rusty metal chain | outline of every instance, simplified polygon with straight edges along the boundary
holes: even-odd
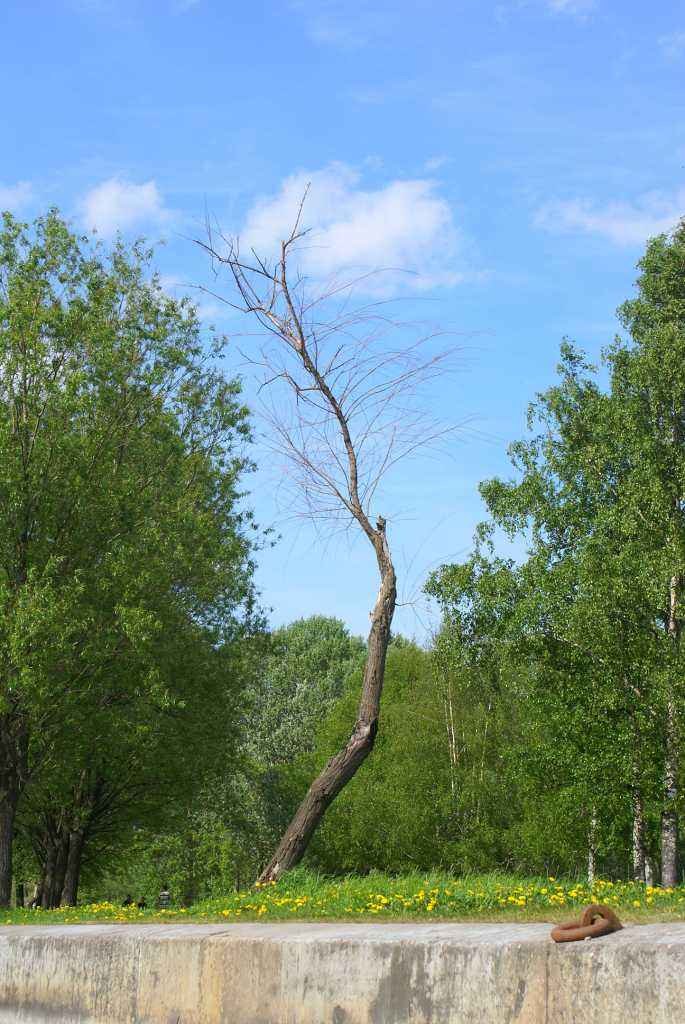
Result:
[[[605,905],[593,904],[584,909],[579,919],[563,923],[553,928],[551,932],[551,938],[556,942],[570,942],[603,936],[622,929],[623,926],[612,909]]]

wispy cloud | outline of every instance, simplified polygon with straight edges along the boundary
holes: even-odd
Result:
[[[634,202],[611,202],[601,205],[584,198],[578,198],[550,202],[541,207],[535,215],[535,224],[553,233],[569,233],[578,231],[597,235],[617,244],[624,245],[642,244],[650,237],[672,230],[685,214],[685,188],[674,194],[646,193]]]
[[[545,0],[545,5],[551,13],[558,15],[582,16],[588,13],[595,7],[595,0]]]
[[[81,203],[82,220],[88,229],[94,228],[103,235],[112,235],[118,230],[124,230],[141,224],[158,225],[168,222],[172,215],[172,211],[165,207],[159,188],[154,180],[139,184],[132,183],[117,177],[113,177],[103,182],[86,194]]]
[[[0,184],[0,210],[4,210],[13,213],[17,212],[29,204],[34,197],[34,192],[33,187],[29,181],[20,181],[13,185],[4,185]]]
[[[677,60],[681,58],[685,55],[685,30],[679,30],[659,37],[658,42],[665,56],[672,60]]]
[[[369,35],[361,26],[357,27],[353,24],[346,23],[340,18],[328,13],[323,12],[309,16],[306,21],[307,32],[314,42],[350,52],[361,50],[369,43]]]
[[[402,22],[402,8],[406,0],[376,0],[372,3],[352,0],[290,0],[290,5],[301,19],[305,31],[314,43],[345,52],[354,53],[377,44],[391,35]]]
[[[249,212],[240,236],[242,248],[253,248],[261,254],[274,254],[281,239],[288,237],[295,221],[298,208],[309,182],[310,187],[303,214],[303,226],[312,229],[302,242],[298,257],[301,272],[317,280],[380,271],[364,281],[363,289],[372,294],[397,294],[403,291],[420,291],[439,286],[453,286],[474,277],[454,268],[462,246],[461,233],[455,224],[449,203],[437,194],[435,183],[427,179],[395,180],[376,190],[362,189],[358,170],[344,163],[335,163],[321,170],[294,174],[284,180],[277,195],[260,197]]]
[[[426,171],[431,172],[435,171],[453,162],[454,158],[447,155],[440,155],[426,160],[423,166]]]
[[[337,0],[292,0],[290,5],[300,17],[305,31],[312,41],[320,45],[328,46],[345,51],[353,52],[364,48],[369,43],[369,32],[362,19],[350,18],[345,6]]]
[[[597,5],[597,0],[508,0],[495,6],[494,13],[496,21],[502,25],[518,12],[525,9],[541,9],[554,16],[569,16],[583,21]]]

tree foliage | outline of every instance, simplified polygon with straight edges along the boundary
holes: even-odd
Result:
[[[102,771],[121,785],[121,764],[132,779],[161,732],[171,737],[185,715],[183,731],[189,741],[198,722],[209,723],[201,701],[217,699],[215,661],[226,646],[238,642],[253,615],[251,523],[240,507],[240,478],[250,466],[244,450],[250,430],[238,383],[225,378],[216,365],[224,342],[217,337],[207,352],[193,305],[168,298],[151,272],[149,252],[117,243],[109,253],[75,236],[54,211],[28,228],[6,216],[0,239],[0,771],[0,904],[9,898],[13,825],[20,798],[29,786],[48,786],[60,802],[84,784],[100,788]]]
[[[289,763],[297,756],[312,749],[316,732],[342,694],[347,678],[363,661],[366,647],[360,638],[352,637],[339,619],[313,616],[306,619],[300,619],[274,631],[259,677],[250,729],[250,741],[260,762],[269,768]]]

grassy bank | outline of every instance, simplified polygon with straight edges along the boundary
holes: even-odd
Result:
[[[197,903],[189,908],[174,907],[165,910],[125,908],[105,900],[71,908],[50,911],[13,910],[0,913],[0,924],[84,923],[89,922],[201,922],[323,920],[408,920],[557,921],[574,917],[583,906],[596,901],[612,906],[623,920],[640,922],[685,919],[685,885],[664,889],[631,882],[598,880],[592,888],[586,882],[549,878],[527,878],[498,874],[452,878],[445,875],[409,875],[394,877],[378,874],[331,879],[299,870],[284,877],[279,883]]]

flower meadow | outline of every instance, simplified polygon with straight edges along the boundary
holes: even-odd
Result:
[[[392,877],[380,874],[330,879],[297,870],[275,884],[259,886],[185,907],[139,910],[135,907],[123,907],[115,900],[101,900],[76,907],[51,910],[10,910],[0,917],[0,924],[24,924],[111,922],[127,923],[164,922],[207,922],[320,920],[460,920],[481,919],[485,921],[508,920],[554,921],[574,917],[583,906],[594,902],[608,904],[627,920],[685,919],[685,885],[666,889],[628,881],[597,880],[592,887],[583,881],[566,881],[552,877],[541,879],[522,879],[498,874],[460,878],[412,876]]]

